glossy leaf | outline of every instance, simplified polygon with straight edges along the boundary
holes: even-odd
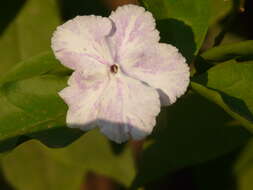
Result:
[[[252,87],[253,75],[253,66],[252,61],[248,62],[241,62],[239,63],[233,60],[218,65],[212,68],[205,73],[201,75],[194,78],[192,83],[192,88],[198,93],[219,105],[227,112],[236,119],[237,119],[245,126],[250,130],[253,131],[253,91]]]
[[[234,123],[233,119],[220,108],[216,105],[202,98],[198,95],[191,94],[181,100],[162,112],[161,116],[158,120],[157,130],[154,134],[154,137],[147,143],[140,161],[140,165],[139,172],[134,182],[133,186],[140,186],[146,183],[159,178],[169,173],[188,166],[205,162],[218,157],[232,151],[245,142],[250,136],[250,134],[236,123]]]
[[[206,34],[208,28],[208,24],[211,13],[210,12],[210,5],[209,0],[191,0],[193,1],[185,0],[176,1],[174,0],[142,0],[143,4],[148,10],[152,12],[157,20],[158,28],[161,33],[162,41],[165,41],[171,43],[177,47],[190,61],[198,51],[202,44]]]

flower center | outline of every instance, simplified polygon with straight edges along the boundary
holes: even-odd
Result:
[[[116,74],[118,71],[118,66],[115,64],[114,64],[110,66],[110,69],[111,73]]]

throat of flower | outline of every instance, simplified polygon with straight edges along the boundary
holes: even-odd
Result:
[[[114,64],[110,66],[110,69],[111,73],[116,74],[117,73],[119,68],[118,67],[116,64]]]

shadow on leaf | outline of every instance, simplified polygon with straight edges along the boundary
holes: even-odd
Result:
[[[227,106],[234,112],[235,112],[241,116],[252,122],[253,122],[253,115],[246,104],[243,100],[227,94],[228,93],[223,92],[220,90],[208,87],[208,72],[206,72],[202,74],[201,77],[197,77],[197,78],[193,80],[203,85],[209,89],[214,91],[218,93],[222,98],[222,99]]]
[[[216,105],[195,94],[191,94],[183,98],[182,98],[176,103],[162,111],[158,119],[158,123],[149,142],[146,145],[141,158],[139,172],[133,184],[133,187],[138,187],[177,170],[214,159],[222,155],[229,153],[243,144],[251,137],[250,133],[238,124],[230,124],[234,120],[220,108]]]
[[[73,18],[78,15],[89,15],[93,14],[97,15],[108,16],[109,14],[109,10],[107,10],[106,6],[103,4],[101,0],[94,0],[90,1],[80,0],[70,0],[72,1],[66,0],[58,0],[58,4],[59,2],[62,17],[64,20],[68,20]]]
[[[1,2],[0,17],[0,35],[4,32],[5,28],[9,25],[16,16],[21,9],[24,4],[27,1],[25,0],[6,0],[8,1],[3,1]]]
[[[76,129],[67,128],[66,126],[58,126],[56,127],[47,129],[42,131],[34,132],[22,135],[9,138],[4,140],[0,142],[0,153],[4,153],[9,151],[20,145],[25,142],[32,139],[36,139],[40,141],[47,146],[51,148],[59,148],[64,147],[72,143],[84,134],[84,132],[80,130]]]
[[[111,133],[117,136],[121,134],[121,133],[125,133],[121,125],[123,125],[129,129],[135,129],[135,134],[139,134],[146,133],[141,130],[137,130],[139,129],[126,123],[117,123],[101,119],[97,119],[85,125],[72,125],[72,128],[64,126],[54,126],[47,129],[43,127],[41,130],[20,135],[15,136],[4,140],[0,143],[0,153],[6,152],[27,141],[32,139],[36,139],[40,141],[47,146],[51,148],[59,148],[67,146],[72,143],[80,137],[86,133],[79,128],[90,128],[91,125],[95,125],[99,129],[98,125],[100,124],[109,128],[113,127],[115,128]],[[114,143],[116,142],[110,141],[111,148],[115,154],[119,154],[124,150],[126,143],[118,144]]]
[[[164,19],[160,20],[157,20],[157,27],[160,32],[161,40],[161,42],[168,43],[169,43],[173,45],[178,48],[181,53],[185,56],[189,64],[191,62],[194,56],[194,53],[196,49],[196,44],[194,41],[194,35],[192,30],[190,26],[186,25],[184,22],[174,19]]]

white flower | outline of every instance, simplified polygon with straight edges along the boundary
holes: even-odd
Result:
[[[64,65],[74,70],[74,71],[68,82],[69,86],[62,90],[59,94],[69,106],[66,122],[69,127],[76,127],[85,131],[93,128],[97,126],[108,138],[119,143],[126,141],[130,138],[135,139],[141,139],[151,133],[156,121],[156,116],[159,114],[161,105],[169,105],[175,102],[178,97],[185,93],[189,82],[189,68],[185,62],[185,58],[180,54],[176,48],[169,44],[159,43],[159,33],[155,27],[155,21],[151,13],[146,11],[141,7],[133,5],[127,5],[120,7],[107,18],[92,15],[90,16],[78,16],[62,25],[58,27],[52,38],[52,48],[57,58]]]

